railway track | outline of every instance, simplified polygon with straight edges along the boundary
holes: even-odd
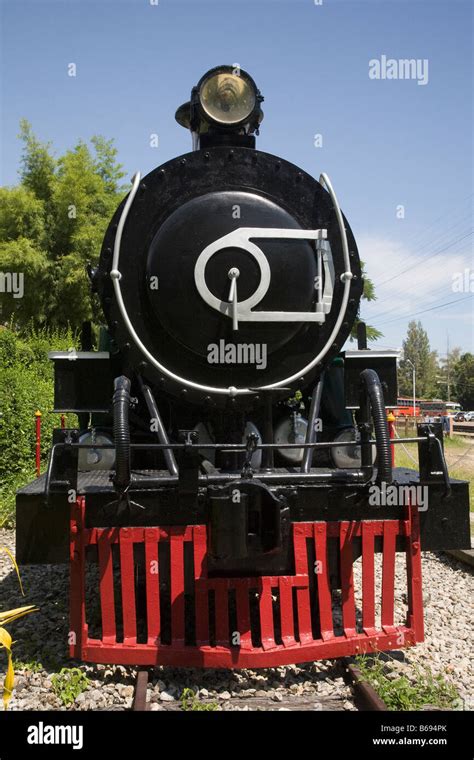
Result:
[[[388,709],[386,705],[370,684],[364,680],[360,671],[350,660],[344,660],[349,680],[350,679],[354,694],[354,703],[359,711],[387,711]]]
[[[276,702],[273,698],[252,697],[238,700],[240,709],[275,711],[276,710],[299,711],[338,711],[345,710],[344,703],[348,698],[341,696],[340,698],[323,696],[319,697],[304,695],[294,695],[290,693]],[[355,708],[360,711],[384,711],[388,709],[371,685],[364,680],[359,670],[349,658],[343,658],[341,661],[344,667],[346,684],[349,684],[352,690],[352,700]],[[147,670],[140,670],[137,674],[133,701],[131,710],[138,712],[147,711],[151,708],[147,697],[148,679],[149,675]],[[178,712],[182,707],[178,701],[167,709]],[[213,700],[201,700],[203,705],[210,704]]]

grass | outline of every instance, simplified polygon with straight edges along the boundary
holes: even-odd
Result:
[[[52,689],[54,693],[59,698],[63,705],[67,706],[73,703],[78,696],[88,688],[89,684],[89,680],[85,674],[77,667],[71,668],[62,668],[59,673],[54,674],[51,679],[52,683]]]
[[[379,658],[363,655],[356,657],[356,665],[359,669],[364,680],[370,684],[391,711],[398,711],[421,710],[426,705],[448,709],[460,709],[461,705],[459,695],[453,684],[445,680],[441,674],[434,675],[429,667],[414,665],[414,678],[410,679],[405,675],[399,675],[395,678],[387,677],[393,670],[388,662]]]
[[[215,702],[204,703],[199,700],[196,693],[190,688],[185,688],[182,693],[180,698],[181,702],[181,709],[184,711],[216,711],[219,705]]]
[[[42,663],[38,661],[32,660],[28,661],[18,660],[14,659],[13,664],[14,662],[14,667],[15,671],[23,670],[32,673],[36,673],[40,672],[44,669]]]
[[[469,481],[470,505],[471,511],[474,511],[474,439],[466,438],[460,436],[456,436],[451,439],[445,438],[444,444],[449,473],[452,478],[456,479]],[[416,443],[411,443],[402,445],[398,444],[395,447],[395,463],[397,467],[414,469],[418,469],[418,448]],[[402,438],[402,433],[399,429],[398,433]],[[471,455],[464,456],[471,451]],[[408,434],[410,437],[411,433],[409,430]]]

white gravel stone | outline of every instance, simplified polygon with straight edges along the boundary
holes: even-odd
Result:
[[[160,692],[160,697],[161,701],[167,702],[171,702],[175,700],[174,696],[168,692],[164,690]]]

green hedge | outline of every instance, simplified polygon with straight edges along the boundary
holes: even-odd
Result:
[[[47,357],[48,351],[77,347],[75,336],[69,331],[40,331],[32,329],[19,334],[9,327],[0,327],[0,427],[0,525],[12,525],[14,518],[15,490],[35,477],[35,410],[42,412],[42,470],[46,465],[53,427],[59,425],[58,415],[51,412],[53,405],[53,364]],[[71,414],[71,425],[76,422]]]

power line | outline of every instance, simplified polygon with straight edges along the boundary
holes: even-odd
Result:
[[[370,315],[370,319],[378,319],[387,315],[395,311],[399,311],[400,307],[399,302],[396,305],[389,309]],[[444,295],[446,294],[446,285],[444,285],[439,288],[435,290],[428,293],[426,297],[434,297]],[[389,299],[384,300],[398,300],[394,295]],[[426,300],[421,296],[416,296],[422,300]],[[429,301],[430,304],[434,301]]]
[[[473,215],[472,210],[465,214],[454,224],[430,238],[420,246],[417,242],[412,250],[411,250],[409,255],[402,258],[399,263],[401,264],[412,260],[414,254],[418,254],[433,245],[445,244],[446,241],[442,242],[442,241],[453,229],[459,229],[459,226],[468,218],[472,219]],[[392,254],[405,247],[413,245],[414,241],[409,240],[408,243],[401,244],[396,248],[392,250]],[[364,259],[363,252],[361,252],[361,258]],[[391,281],[387,279],[383,284]],[[382,283],[378,283],[378,287],[382,285]],[[435,225],[429,225],[432,227]]]
[[[429,291],[426,295],[416,294],[416,298],[421,301],[429,299],[427,304],[429,305],[435,302],[438,296],[441,298],[447,296],[450,290],[446,284],[436,289]],[[392,308],[370,314],[370,319],[379,319],[395,311],[399,311],[400,307],[400,303],[398,302]],[[393,294],[391,298],[385,300],[398,301],[399,297]]]
[[[417,298],[423,300],[427,298],[446,295],[447,285],[445,284],[433,290],[432,290],[424,296],[417,293]],[[370,319],[378,319],[392,313],[400,308],[398,303],[390,308],[386,308],[381,311],[376,311],[370,315]],[[372,302],[375,307],[387,302],[392,302],[398,298],[393,294],[378,301],[378,298],[376,304]]]
[[[378,325],[380,328],[380,326],[412,317],[417,316],[424,313],[444,308],[454,304],[460,303],[466,300],[474,297],[474,294],[471,294],[460,299],[456,299],[447,303],[432,307],[410,314],[401,316],[394,319],[383,322]]]
[[[454,230],[458,229],[465,220],[473,218],[472,210],[465,214],[453,224],[444,230],[439,232],[422,244],[423,245],[415,244],[414,250],[421,252],[435,243],[439,243]],[[412,258],[412,251],[410,254],[401,259],[401,263],[408,261]]]
[[[418,261],[414,264],[407,268],[398,272],[393,273],[390,277],[385,280],[381,282],[377,283],[377,287],[380,287],[386,283],[391,282],[394,278],[399,276],[411,270],[433,258],[450,249],[454,245],[472,234],[473,230],[462,236],[448,245],[442,248],[438,251],[425,257]]]
[[[460,207],[474,197],[474,193],[472,193],[456,204],[454,210],[445,211],[424,229],[419,233],[417,233],[411,241],[412,244],[417,241],[417,246],[422,239],[425,233],[435,227],[438,222],[445,219],[448,214],[450,218],[454,217],[461,211]],[[393,250],[393,253],[403,248],[408,244],[403,243]],[[448,231],[459,225],[459,219],[458,222],[440,235],[444,235]],[[472,216],[472,210],[462,217],[463,220],[466,216]],[[430,244],[430,240],[428,243],[424,244],[420,250]],[[409,257],[404,257],[408,260]]]

